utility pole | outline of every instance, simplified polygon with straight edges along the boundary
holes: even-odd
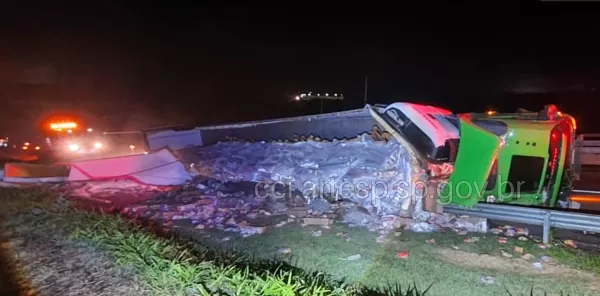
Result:
[[[320,108],[321,106],[320,110],[321,115],[323,113],[323,109],[324,99],[322,98],[320,99],[321,103]]]
[[[364,93],[364,105],[368,104],[367,103],[368,86],[368,76],[365,76]]]

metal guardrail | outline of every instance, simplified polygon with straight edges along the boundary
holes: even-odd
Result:
[[[596,215],[572,212],[527,207],[496,204],[479,204],[473,208],[467,208],[453,205],[449,206],[444,206],[443,212],[458,215],[466,215],[480,217],[490,219],[507,221],[533,225],[538,225],[543,226],[543,241],[545,244],[549,243],[550,227],[570,230],[596,232],[600,232],[600,216]]]

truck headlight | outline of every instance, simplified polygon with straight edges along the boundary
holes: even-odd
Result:
[[[79,145],[75,144],[69,144],[68,148],[69,150],[74,152],[78,150],[79,150]]]
[[[97,143],[94,143],[94,148],[97,149],[101,149],[103,146],[103,144],[99,142],[95,142]]]

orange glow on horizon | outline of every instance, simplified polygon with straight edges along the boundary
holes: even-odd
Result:
[[[53,130],[57,130],[60,131],[64,129],[73,129],[77,127],[77,123],[73,122],[63,122],[59,123],[54,123],[50,124],[50,128]]]

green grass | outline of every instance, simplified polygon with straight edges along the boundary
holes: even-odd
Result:
[[[56,196],[45,191],[17,191],[13,189],[5,191],[1,189],[0,195],[3,199],[9,197],[15,205],[12,209],[18,211],[5,217],[9,227],[19,227],[41,232],[63,233],[75,241],[81,241],[93,246],[109,255],[117,264],[131,267],[151,288],[155,295],[395,295],[424,295],[426,291],[417,289],[411,285],[402,286],[390,286],[383,289],[372,289],[356,285],[351,285],[331,279],[326,273],[308,272],[282,261],[274,260],[260,260],[233,252],[226,252],[196,244],[191,245],[188,241],[158,236],[149,230],[117,216],[76,210],[55,213],[47,212],[37,216],[29,214],[30,210],[35,207],[51,208]]]
[[[514,247],[522,247],[525,253],[529,253],[538,258],[545,255],[550,257],[558,263],[574,268],[594,273],[600,275],[600,255],[596,252],[574,249],[563,247],[558,243],[550,244],[547,249],[540,248],[534,240],[521,241],[515,238],[509,238],[506,244],[501,244],[497,242],[497,236],[488,234],[470,234],[466,236],[460,236],[450,232],[440,232],[429,234],[407,232],[402,238],[409,240],[423,241],[429,238],[434,238],[437,246],[451,248],[456,246],[460,246],[460,250],[480,254],[485,254],[501,256],[503,250],[510,253]],[[475,243],[464,243],[464,239],[472,236],[478,236],[480,240]],[[512,255],[519,257],[516,253]]]
[[[573,266],[598,271],[599,261],[592,256],[560,248],[540,249],[531,242],[511,240],[505,245],[498,244],[494,236],[481,237],[479,242],[469,244],[463,242],[464,236],[458,236],[453,233],[417,233],[403,232],[398,236],[391,236],[389,242],[380,245],[375,242],[377,235],[360,228],[350,228],[336,223],[331,230],[322,229],[322,236],[316,237],[310,236],[314,228],[289,225],[279,228],[270,227],[266,234],[242,238],[234,233],[211,231],[182,231],[172,238],[157,235],[149,230],[117,216],[74,210],[37,216],[15,214],[29,212],[33,207],[50,208],[57,195],[46,190],[0,189],[0,201],[10,205],[4,211],[14,228],[25,224],[34,226],[35,231],[63,233],[73,240],[86,242],[105,252],[118,264],[130,267],[150,286],[155,295],[417,295],[507,295],[507,291],[514,295],[542,295],[545,291],[551,294],[592,295],[583,279],[579,282],[556,275],[527,275],[491,269],[466,267],[441,260],[436,250],[455,246],[466,252],[496,255],[503,249],[509,252],[514,244],[537,256],[547,254],[559,261],[569,260]],[[496,284],[488,285],[481,282],[482,276],[494,276]],[[409,259],[397,259],[397,251],[409,252]],[[361,258],[352,262],[342,259],[360,253]],[[279,248],[291,248],[291,255],[284,255],[279,252]],[[352,240],[346,241],[336,234],[343,231]],[[435,246],[424,242],[431,238],[436,240]]]
[[[519,246],[536,256],[545,255],[545,251],[539,248],[532,241],[526,242],[510,239],[507,244],[498,244],[495,236],[488,236],[475,243],[466,243],[462,240],[467,236],[459,236],[453,233],[419,233],[403,232],[398,236],[391,236],[388,243],[381,245],[375,242],[377,234],[358,228],[348,228],[342,225],[336,224],[329,230],[322,230],[323,235],[319,237],[311,237],[313,229],[292,225],[271,229],[264,235],[242,238],[226,233],[208,232],[196,236],[198,240],[211,244],[217,243],[228,250],[243,250],[259,258],[273,258],[280,259],[307,270],[318,270],[332,275],[335,279],[360,283],[369,287],[379,287],[399,284],[403,286],[414,285],[420,288],[430,287],[428,295],[506,295],[507,290],[514,295],[529,295],[533,288],[534,295],[540,295],[546,292],[553,294],[560,293],[575,295],[592,295],[596,294],[588,290],[585,282],[576,283],[559,275],[524,275],[501,270],[481,268],[471,268],[447,262],[439,258],[436,249],[457,247],[462,251],[481,254],[500,255],[502,249],[511,253],[512,246]],[[493,276],[498,284],[486,285],[480,280],[484,276]],[[335,234],[344,231],[353,239],[347,243]],[[277,252],[279,248],[291,248],[292,256],[283,256]],[[361,253],[361,259],[354,261],[346,261],[338,259]],[[409,258],[404,260],[397,258],[398,251],[405,251],[409,253]],[[424,241],[435,238],[436,245],[429,245]],[[232,236],[231,240],[221,241],[223,236]]]
[[[47,188],[34,187],[23,189],[12,187],[5,188],[0,188],[0,217],[13,214],[27,212],[34,208],[50,209],[59,195],[56,191],[51,190]]]
[[[600,275],[600,254],[595,254],[597,253],[590,254],[590,252],[574,249],[560,248],[552,248],[548,250],[548,255],[550,256],[559,262],[579,269],[593,272]]]

